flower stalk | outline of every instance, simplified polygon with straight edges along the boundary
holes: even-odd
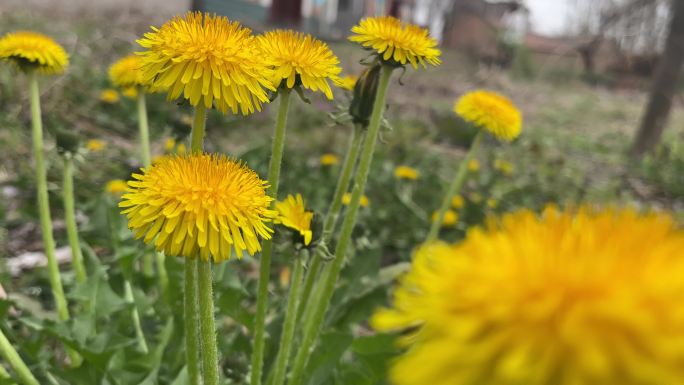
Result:
[[[139,131],[140,159],[143,166],[147,167],[151,164],[151,160],[149,138],[149,130],[145,92],[144,88],[138,86],[137,101],[138,125]],[[154,275],[154,261],[152,255],[149,253],[144,253],[142,260],[142,270],[144,275],[150,277]]]
[[[265,320],[268,302],[268,286],[272,253],[272,240],[264,240],[261,254],[260,269],[257,296],[257,305],[255,317],[253,350],[251,362],[251,385],[260,385],[262,380],[263,361],[265,338]],[[283,88],[279,91],[280,102],[277,114],[274,137],[272,144],[272,150],[267,179],[270,186],[270,194],[273,199],[273,206],[277,199],[281,166],[283,157],[287,118],[291,93],[289,89]]]
[[[331,237],[336,224],[338,216],[342,206],[342,198],[344,194],[348,189],[351,178],[358,155],[363,134],[362,127],[357,123],[353,128],[343,164],[333,196],[331,203],[324,219],[323,229],[320,240],[319,246],[316,248],[310,264],[306,273],[304,286],[301,292],[297,319],[301,318],[305,309],[318,274],[321,265],[323,260],[323,256],[327,251],[327,244]]]
[[[214,316],[212,270],[211,260],[201,260],[198,255],[197,270],[199,309],[199,320],[202,354],[201,352],[202,359],[203,385],[219,385],[218,358],[218,354]]]
[[[40,385],[40,384],[14,348],[11,343],[6,337],[4,333],[0,329],[0,354],[12,368],[23,385]]]
[[[449,209],[453,197],[461,191],[467,175],[469,162],[472,160],[479,147],[483,135],[483,131],[478,131],[464,159],[460,162],[458,170],[454,177],[445,194],[442,202],[435,219],[432,223],[426,239],[426,243],[429,242],[435,241],[438,235],[446,213]]]
[[[124,282],[124,300],[132,306],[131,311],[131,315],[134,328],[139,349],[142,353],[147,354],[149,351],[144,334],[142,329],[141,324],[139,313],[135,301],[131,284],[129,279],[125,278],[123,284]]]
[[[355,177],[354,186],[350,202],[345,215],[340,235],[332,263],[325,267],[315,288],[311,310],[305,313],[303,337],[295,359],[288,385],[302,385],[305,368],[321,328],[328,305],[333,293],[351,240],[352,232],[356,222],[356,217],[365,188],[371,165],[379,131],[389,84],[393,68],[387,65],[382,65],[380,80],[366,136],[361,150],[358,168]]]
[[[83,260],[82,250],[80,244],[77,226],[75,216],[75,207],[73,179],[74,165],[72,155],[69,153],[64,155],[63,172],[63,200],[65,215],[66,230],[72,254],[72,264],[74,268],[77,282],[81,284],[86,283],[87,275]]]

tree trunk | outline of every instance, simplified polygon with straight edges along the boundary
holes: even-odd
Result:
[[[684,0],[672,0],[670,10],[672,15],[665,47],[655,72],[650,94],[650,98],[644,114],[631,151],[632,156],[639,157],[653,149],[658,143],[668,120],[673,98],[677,88],[684,58]]]
[[[271,6],[269,14],[269,22],[282,27],[297,28],[301,24],[302,0],[273,0]]]

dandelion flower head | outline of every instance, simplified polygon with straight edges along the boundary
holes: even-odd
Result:
[[[194,107],[202,103],[207,109],[214,105],[224,113],[229,109],[234,113],[240,112],[245,115],[261,109],[261,104],[269,101],[265,89],[273,89],[271,82],[272,72],[266,66],[250,29],[244,27],[222,16],[214,16],[197,12],[189,12],[183,17],[177,16],[158,28],[152,27],[152,31],[145,34],[137,43],[147,50],[139,53],[142,60],[143,81],[154,88],[167,89],[169,100],[184,96]]]
[[[313,212],[306,210],[305,202],[300,194],[295,194],[297,196],[289,195],[282,201],[276,201],[275,208],[278,213],[275,222],[297,231],[304,238],[304,244],[308,246],[312,239],[311,223],[313,218]]]
[[[360,207],[365,207],[369,206],[370,202],[369,198],[364,194],[363,194],[360,199],[359,203]],[[351,202],[351,193],[345,193],[342,198],[342,203],[345,205],[349,205]]]
[[[477,90],[465,94],[455,103],[454,108],[455,113],[463,119],[488,132],[497,138],[501,140],[510,142],[519,136],[522,128],[522,115],[518,108],[507,98],[494,92],[482,90]]]
[[[290,30],[273,30],[257,37],[263,56],[263,60],[274,72],[273,76],[274,86],[279,87],[282,83],[291,90],[300,81],[302,86],[315,92],[319,90],[325,94],[328,99],[333,99],[333,93],[328,81],[339,83],[339,74],[342,70],[339,66],[339,61],[327,44],[307,34]]]
[[[105,186],[105,191],[112,195],[118,196],[119,195],[126,191],[128,187],[126,181],[119,179],[115,179],[107,182]]]
[[[339,163],[339,157],[336,155],[332,153],[327,153],[322,155],[321,155],[319,159],[320,164],[324,166],[330,166],[335,165]]]
[[[130,55],[120,59],[111,65],[108,72],[109,78],[112,84],[124,89],[133,88],[145,85],[143,79],[141,67],[142,63],[142,58],[138,55]]]
[[[208,261],[211,256],[216,263],[229,259],[233,249],[239,259],[245,250],[251,255],[261,250],[259,238],[270,239],[272,231],[267,225],[276,214],[269,209],[272,199],[266,194],[267,182],[260,179],[256,173],[245,165],[221,155],[200,154],[184,156],[166,156],[151,166],[132,176],[135,180],[128,182],[128,188],[119,205],[128,219],[128,225],[134,232],[136,238],[144,237],[144,243],[154,244],[157,250],[173,256],[198,257]]]
[[[441,53],[437,46],[437,41],[429,35],[428,30],[412,24],[403,23],[397,18],[390,16],[366,17],[357,25],[351,28],[353,35],[349,36],[350,41],[358,43],[369,49],[375,50],[383,61],[403,66],[408,62],[416,69],[420,63],[425,69],[427,63],[436,66],[441,63],[440,57]]]
[[[458,221],[458,213],[455,211],[450,209],[445,212],[445,213],[441,226],[444,227],[453,227]],[[434,212],[432,215],[431,219],[433,222],[437,221],[438,217],[438,212]]]
[[[460,244],[433,243],[420,248],[415,255],[411,270],[396,289],[392,308],[378,311],[370,322],[376,329],[386,331],[413,329],[400,340],[407,350],[390,371],[395,385],[524,384],[532,385],[611,384],[676,384],[684,382],[684,313],[680,305],[684,302],[684,233],[667,214],[640,214],[630,209],[593,209],[585,207],[561,211],[550,206],[540,215],[525,209],[490,221],[486,228],[471,229]]]
[[[413,180],[417,180],[420,175],[419,171],[414,168],[407,166],[401,166],[395,167],[394,174],[395,178],[400,179]]]
[[[107,145],[105,141],[98,139],[91,139],[86,142],[86,147],[89,151],[96,152],[102,151],[106,146]]]
[[[107,104],[113,104],[117,103],[120,99],[119,93],[114,89],[109,88],[101,91],[99,97],[100,101]]]
[[[353,91],[354,88],[359,77],[355,76],[349,75],[345,76],[340,79],[339,86],[344,89],[349,91]]]
[[[40,33],[29,31],[19,31],[6,34],[0,38],[0,59],[8,61],[25,71],[35,69],[44,74],[59,74],[64,72],[69,62],[68,56],[64,48],[57,43],[51,38]]]

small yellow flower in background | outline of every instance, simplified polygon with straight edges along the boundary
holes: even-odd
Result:
[[[96,139],[91,139],[86,142],[86,148],[90,151],[94,152],[98,152],[102,150],[106,147],[106,142],[102,140]]]
[[[269,209],[272,199],[266,194],[267,182],[260,179],[258,175],[244,164],[221,155],[200,154],[187,156],[166,156],[157,163],[142,170],[142,174],[133,174],[134,181],[129,181],[127,190],[119,204],[128,219],[128,225],[134,232],[136,238],[144,237],[144,243],[154,244],[156,249],[172,256],[199,257],[206,261],[212,258],[215,263],[230,259],[232,249],[239,259],[246,250],[251,256],[262,249],[259,238],[270,239],[272,231],[267,225],[277,213]]]
[[[127,88],[135,88],[146,85],[144,84],[141,68],[142,62],[141,56],[137,55],[129,55],[118,60],[109,67],[108,75],[110,80],[115,86],[126,89]]]
[[[411,167],[405,166],[399,166],[395,168],[394,173],[395,178],[399,179],[416,180],[418,179],[420,175],[419,171]]]
[[[349,37],[350,41],[358,43],[367,48],[371,48],[377,51],[378,55],[383,61],[395,64],[404,65],[408,62],[416,69],[420,63],[425,69],[426,63],[436,66],[441,63],[440,57],[441,51],[437,48],[438,42],[430,36],[428,30],[412,24],[403,23],[398,19],[390,16],[366,17],[357,25],[351,28],[353,35]]]
[[[178,16],[167,22],[159,28],[154,28],[136,42],[146,50],[140,53],[142,63],[143,81],[156,89],[167,89],[169,101],[182,96],[189,101],[191,105],[196,106],[201,103],[207,108],[214,106],[225,114],[229,109],[234,113],[242,112],[243,116],[261,109],[261,105],[269,101],[266,89],[274,90],[271,83],[272,71],[267,68],[264,59],[250,30],[222,16],[213,16],[196,12],[188,12],[184,17]]]
[[[122,89],[121,94],[127,98],[129,99],[133,99],[137,98],[138,94],[138,89],[134,87],[129,87]]]
[[[453,210],[449,209],[445,213],[442,223],[442,227],[451,227],[455,225],[458,221],[458,213]],[[438,213],[439,212],[433,212],[432,217],[431,216],[432,222],[437,221]]]
[[[112,89],[106,89],[101,91],[99,98],[102,102],[109,104],[113,104],[117,103],[120,99],[119,94],[116,90]]]
[[[479,171],[480,167],[480,165],[479,161],[475,159],[471,159],[468,163],[467,166],[468,170],[472,172],[476,172]]]
[[[164,159],[166,155],[156,155],[151,159],[151,163],[154,164],[158,163],[163,159]]]
[[[26,31],[19,31],[6,34],[0,38],[0,59],[10,62],[23,71],[28,71],[32,69],[37,69],[40,73],[47,74],[58,74],[63,73],[68,65],[69,60],[66,51],[50,37],[36,32]]]
[[[298,231],[304,239],[304,243],[307,247],[312,239],[311,223],[313,218],[313,212],[306,210],[305,202],[300,194],[295,195],[297,196],[289,195],[282,201],[276,202],[275,207],[278,214],[274,221],[276,223]]]
[[[482,194],[475,192],[468,194],[468,199],[472,202],[476,204],[478,204],[482,202],[483,200]]]
[[[344,89],[347,90],[352,91],[354,88],[358,78],[358,76],[355,76],[351,75],[349,76],[345,76],[340,79],[339,83],[339,87]]]
[[[283,85],[290,89],[296,86],[298,79],[304,88],[314,91],[322,91],[328,99],[333,99],[333,93],[328,81],[339,83],[339,74],[341,70],[338,59],[330,49],[327,44],[308,34],[290,30],[275,30],[266,32],[257,37],[262,54],[262,60],[274,71],[273,78],[273,84],[277,88]]]
[[[186,146],[184,143],[179,143],[176,147],[176,153],[180,155],[182,155],[186,154],[187,151]]]
[[[549,207],[541,215],[524,210],[490,221],[486,229],[472,229],[463,241],[456,244],[436,243],[421,247],[415,254],[412,268],[395,290],[392,308],[376,312],[370,324],[380,331],[412,330],[400,340],[407,350],[393,365],[390,376],[392,383],[398,385],[523,384],[533,385],[608,384],[678,384],[684,381],[684,317],[680,306],[684,299],[684,233],[669,214],[640,214],[630,209],[597,210],[584,207],[562,211]]]
[[[119,179],[114,179],[116,180],[111,180],[107,182],[105,188],[106,192],[107,192],[113,195],[117,196],[126,191],[127,189],[127,185],[126,181]]]
[[[335,165],[339,163],[339,157],[336,155],[331,153],[327,153],[322,155],[319,159],[320,164],[324,166],[330,166]]]
[[[359,204],[360,204],[360,207],[365,207],[369,206],[370,202],[368,197],[364,194],[361,197]],[[345,193],[342,198],[342,202],[344,205],[348,205],[351,201],[351,193]]]
[[[498,207],[498,200],[491,198],[489,199],[487,199],[486,203],[487,207],[491,209],[496,209],[494,208]]]
[[[170,152],[172,152],[176,146],[176,142],[174,138],[167,138],[164,143],[164,147],[165,151]]]
[[[507,176],[509,176],[513,174],[515,170],[515,169],[514,165],[510,162],[504,160],[498,159],[497,158],[494,162],[494,168],[499,171],[503,174]]]
[[[289,266],[285,266],[280,270],[279,275],[279,282],[281,289],[285,289],[289,286],[291,277],[291,270]]]
[[[514,104],[507,98],[495,92],[480,90],[467,93],[457,100],[454,106],[455,113],[463,119],[488,132],[500,140],[511,141],[519,136],[522,128],[522,114]]]
[[[452,199],[451,204],[454,209],[459,209],[463,207],[464,207],[465,203],[463,196],[459,195],[455,195]]]

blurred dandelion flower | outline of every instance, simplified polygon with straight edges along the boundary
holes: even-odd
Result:
[[[127,185],[126,181],[119,179],[114,179],[116,180],[111,180],[106,183],[105,187],[105,191],[112,195],[118,196],[127,190]]]
[[[360,204],[360,207],[365,207],[369,206],[370,202],[368,197],[365,194],[361,196],[359,204]],[[351,193],[345,193],[342,198],[342,202],[344,205],[348,205],[351,201]]]
[[[279,279],[278,279],[281,289],[285,289],[288,288],[290,283],[292,272],[289,266],[285,266],[280,270],[279,275]]]
[[[99,96],[100,101],[101,101],[108,104],[113,104],[117,103],[120,99],[119,94],[116,90],[112,89],[104,89],[106,90],[102,90]]]
[[[174,150],[176,146],[176,142],[174,138],[167,138],[164,143],[164,148],[166,152],[171,152]]]
[[[301,194],[295,195],[297,196],[289,195],[282,201],[276,202],[275,207],[278,214],[274,221],[276,223],[295,230],[304,238],[304,245],[308,246],[312,239],[311,223],[313,218],[313,212],[309,211],[306,211],[306,206]]]
[[[335,165],[339,163],[339,157],[336,155],[331,153],[327,153],[322,155],[319,159],[320,164],[324,166],[330,166]]]
[[[187,151],[186,145],[183,143],[178,143],[176,147],[176,153],[180,155],[184,155]]]
[[[141,68],[142,60],[141,56],[137,55],[130,55],[120,59],[110,66],[108,74],[111,83],[123,89],[136,88],[145,85]]]
[[[459,195],[455,195],[452,199],[451,201],[451,205],[454,209],[458,209],[464,207],[465,202],[463,196]]]
[[[524,210],[490,221],[487,228],[470,230],[464,242],[456,244],[434,243],[420,248],[415,255],[412,268],[395,291],[393,308],[376,312],[371,323],[376,329],[386,331],[414,329],[400,340],[411,348],[396,362],[390,373],[395,385],[522,384],[536,385],[605,384],[676,384],[684,382],[684,315],[680,306],[684,299],[684,234],[668,214],[639,214],[630,209],[595,210],[585,207],[562,211],[549,207],[540,215]]]
[[[497,158],[494,162],[494,168],[499,171],[503,174],[507,176],[509,176],[513,174],[515,170],[515,166],[510,162],[504,160],[498,159]]]
[[[491,209],[496,209],[494,208],[498,207],[498,200],[491,198],[489,199],[487,199],[486,203],[487,207]]]
[[[189,12],[183,17],[177,16],[158,28],[154,28],[136,42],[147,50],[139,53],[142,61],[143,81],[150,84],[154,88],[168,89],[168,97],[171,101],[183,95],[194,107],[201,103],[209,109],[214,103],[218,109],[225,113],[230,108],[233,113],[240,112],[245,115],[261,109],[261,105],[268,102],[268,97],[264,88],[273,89],[271,83],[272,71],[267,68],[250,29],[244,27],[221,16],[213,16],[196,12]]]
[[[19,31],[6,34],[0,38],[0,59],[11,62],[23,71],[27,71],[35,69],[44,74],[62,74],[68,65],[68,56],[64,49],[50,37],[36,32],[26,31]]]
[[[482,194],[475,192],[468,194],[468,199],[472,202],[476,204],[478,204],[482,202],[483,200]]]
[[[469,171],[474,172],[475,172],[479,171],[480,167],[480,165],[479,161],[475,159],[471,159],[468,163],[467,166]]]
[[[457,100],[454,106],[455,113],[463,119],[488,132],[500,140],[511,141],[519,136],[522,126],[522,114],[514,104],[507,98],[494,92],[482,90],[478,90],[467,93]]]
[[[263,61],[274,71],[273,78],[273,83],[276,88],[283,85],[290,89],[294,88],[299,82],[305,88],[314,91],[319,90],[325,94],[328,99],[333,99],[333,93],[328,81],[339,83],[339,74],[341,70],[338,59],[325,43],[307,34],[290,30],[275,30],[266,32],[257,37],[262,54]]]
[[[455,225],[458,221],[458,213],[453,210],[450,209],[445,212],[444,218],[442,222],[442,227],[451,227]],[[432,215],[431,219],[433,222],[437,220],[438,214],[438,212],[434,212]]]
[[[102,140],[96,139],[91,139],[86,142],[86,148],[90,151],[94,152],[98,152],[102,150],[106,147],[106,142]]]
[[[134,87],[128,87],[123,89],[122,88],[121,94],[127,98],[130,99],[136,99],[138,95],[138,89]]]
[[[340,79],[339,83],[339,87],[344,89],[347,90],[352,91],[355,87],[358,76],[348,75],[350,76],[345,76]]]
[[[128,181],[128,189],[119,205],[128,219],[130,228],[134,231],[136,238],[144,237],[144,241],[169,255],[193,258],[199,256],[206,261],[213,257],[214,263],[229,259],[233,248],[239,259],[245,250],[251,255],[261,250],[259,238],[270,239],[272,231],[266,224],[277,214],[269,208],[272,199],[266,193],[267,182],[260,179],[256,173],[243,164],[221,155],[200,154],[187,156],[167,156],[154,165],[142,170],[142,174],[133,174],[134,181]]]
[[[418,179],[420,174],[419,171],[411,167],[405,166],[399,166],[395,168],[394,173],[395,178],[400,179],[414,180]]]
[[[402,23],[399,19],[389,16],[379,16],[362,19],[360,23],[352,28],[353,35],[349,37],[350,41],[358,43],[367,48],[375,50],[383,61],[397,65],[404,65],[408,62],[416,69],[420,63],[425,69],[426,63],[436,66],[441,64],[440,56],[442,52],[437,48],[437,41],[429,35],[428,30],[412,24]]]

